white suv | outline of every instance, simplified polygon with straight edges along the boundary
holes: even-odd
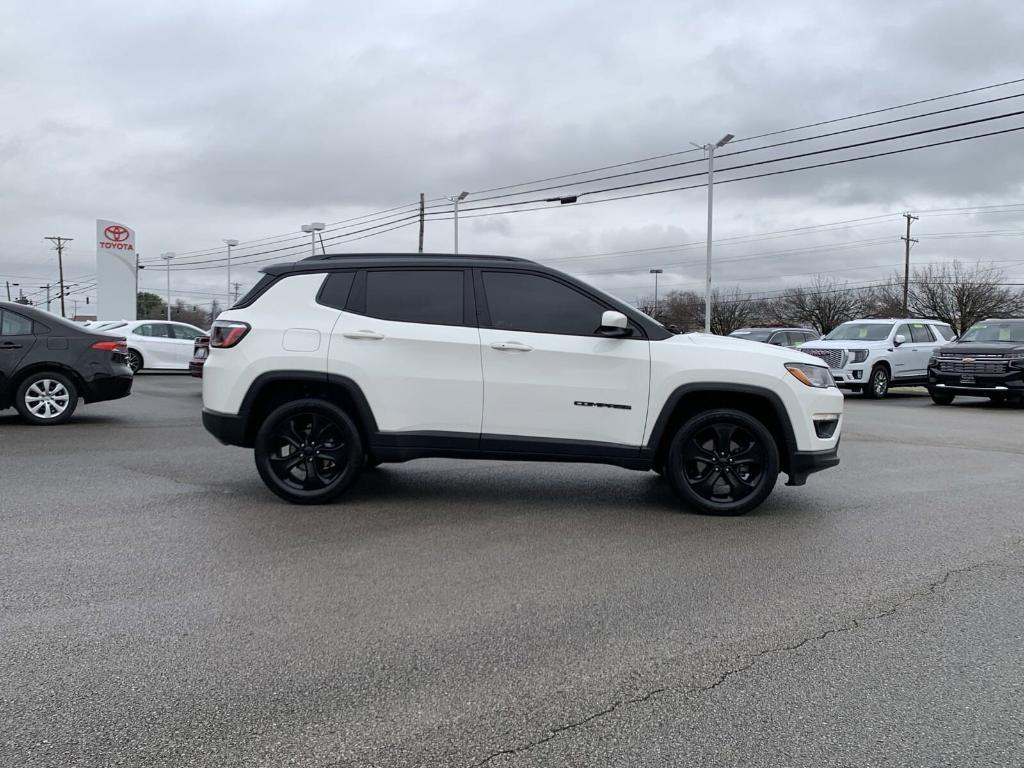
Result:
[[[863,391],[868,398],[883,399],[891,387],[927,385],[929,360],[937,349],[951,341],[955,334],[949,325],[941,321],[913,319],[863,319],[843,323],[821,339],[803,344],[799,349],[824,361],[829,367],[838,386],[856,391]]]
[[[376,254],[329,256],[269,267],[253,291],[215,322],[203,378],[203,425],[223,443],[255,448],[256,468],[271,491],[294,503],[321,503],[335,498],[352,484],[364,466],[427,457],[592,462],[663,473],[688,507],[715,514],[743,514],[767,498],[782,471],[791,485],[802,485],[809,474],[836,464],[844,398],[819,360],[794,351],[746,341],[698,334],[674,335],[644,314],[567,275],[526,260],[504,257]]]

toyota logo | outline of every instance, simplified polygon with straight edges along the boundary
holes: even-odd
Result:
[[[116,242],[123,242],[129,238],[130,232],[128,228],[120,225],[109,225],[104,230],[104,234],[107,239]]]

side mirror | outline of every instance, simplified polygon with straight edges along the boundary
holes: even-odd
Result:
[[[906,342],[906,336],[902,334],[897,334],[894,339],[894,344],[898,347]]]
[[[629,323],[627,317],[619,311],[606,311],[602,313],[601,323],[598,332],[600,335],[608,337],[626,337],[632,335],[632,328],[629,327]]]

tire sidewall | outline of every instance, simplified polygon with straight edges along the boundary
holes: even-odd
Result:
[[[133,348],[129,348],[129,366],[132,370],[133,374],[137,373],[144,368],[144,358],[140,352]],[[131,366],[131,361],[133,357],[137,357],[139,364],[137,368]]]
[[[15,396],[15,407],[23,419],[32,425],[49,426],[63,424],[69,420],[77,408],[79,396],[79,392],[73,381],[67,376],[61,373],[41,371],[31,374],[25,378],[18,387]],[[32,384],[43,379],[50,379],[61,383],[69,393],[69,404],[63,413],[51,419],[43,419],[30,412],[25,402],[25,395]]]
[[[780,461],[778,448],[772,435],[760,421],[744,412],[732,409],[716,409],[692,417],[681,426],[673,437],[665,463],[665,475],[681,500],[689,507],[698,512],[711,515],[732,516],[745,514],[760,505],[771,493],[776,483],[780,469]],[[703,498],[692,489],[683,477],[683,449],[687,441],[698,431],[713,423],[721,422],[736,424],[746,429],[762,444],[765,454],[765,465],[764,474],[757,490],[749,496],[737,502],[715,503]]]
[[[357,479],[364,464],[365,456],[362,438],[354,422],[344,411],[328,401],[315,398],[307,398],[287,403],[275,409],[266,417],[257,434],[254,446],[254,456],[257,469],[267,488],[284,500],[298,504],[323,504],[334,500],[346,491]],[[349,449],[349,459],[341,477],[329,486],[318,491],[299,493],[282,483],[270,467],[270,441],[280,423],[298,413],[312,411],[335,422],[342,432]]]
[[[872,369],[868,383],[864,390],[864,395],[871,399],[882,399],[887,396],[891,383],[891,379],[889,374],[885,367],[879,365]],[[885,387],[883,392],[877,393],[875,386],[875,380],[879,375],[883,376],[885,380]]]
[[[929,394],[935,405],[942,406],[950,405],[954,402],[955,396],[947,393],[938,392],[929,390]]]

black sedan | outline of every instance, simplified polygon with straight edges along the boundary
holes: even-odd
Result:
[[[98,333],[41,310],[14,303],[0,302],[0,410],[14,407],[27,422],[40,425],[60,424],[71,418],[81,398],[89,403],[120,398],[130,394],[133,378],[128,362],[126,340]]]

